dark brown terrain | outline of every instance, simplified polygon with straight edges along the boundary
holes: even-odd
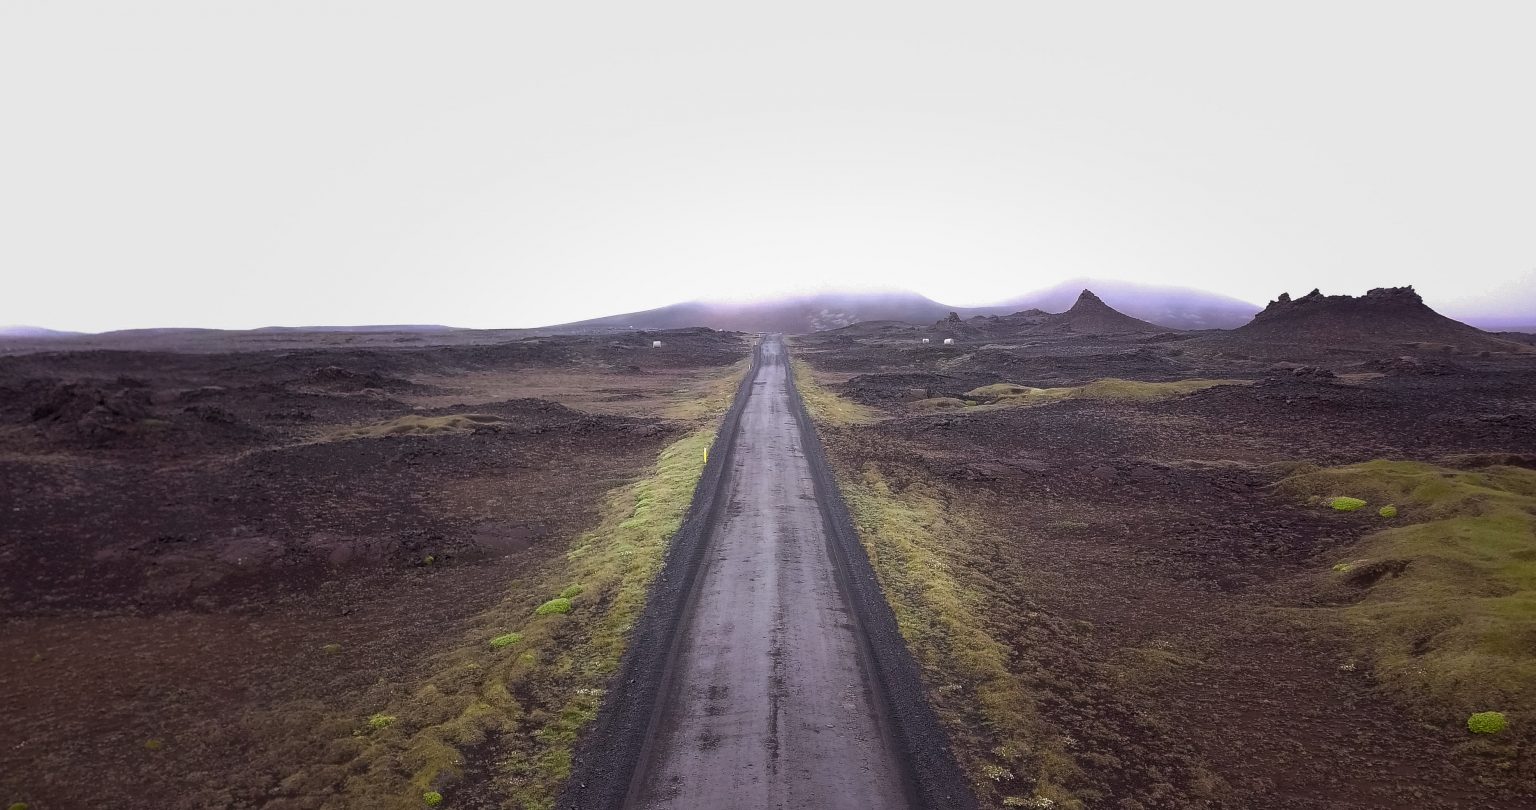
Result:
[[[1444,481],[1456,471],[1536,470],[1536,352],[1438,316],[1407,289],[1274,303],[1250,326],[1230,332],[1178,333],[1106,315],[1089,292],[1077,304],[1105,329],[1076,328],[1074,316],[1033,313],[914,325],[866,324],[796,339],[795,352],[824,392],[811,406],[877,569],[984,806],[1123,808],[1536,808],[1536,692],[1518,674],[1536,654],[1536,614],[1521,614],[1509,643],[1487,638],[1499,666],[1470,681],[1438,680],[1439,650],[1469,632],[1450,606],[1480,597],[1479,591],[1453,591],[1434,604],[1399,669],[1355,611],[1407,603],[1399,590],[1436,573],[1430,557],[1344,565],[1387,520],[1370,511],[1339,512],[1281,482],[1300,471],[1384,459],[1434,463]],[[1508,524],[1515,562],[1536,556],[1536,490],[1510,490],[1527,511]],[[1472,568],[1507,605],[1528,605],[1533,584],[1525,574]],[[1468,733],[1467,712],[1502,708],[1511,728],[1493,736]],[[1436,508],[1427,501],[1392,520],[1424,521]]]
[[[549,337],[474,343],[450,336],[439,343],[349,346],[350,336],[286,334],[284,348],[220,353],[185,335],[182,350],[36,352],[0,357],[0,677],[0,801],[28,801],[34,810],[99,807],[260,808],[280,797],[291,807],[350,806],[341,771],[297,773],[320,763],[348,761],[346,737],[384,704],[381,696],[419,687],[429,662],[458,646],[481,612],[513,595],[599,520],[604,495],[647,472],[661,450],[699,427],[700,406],[748,353],[740,335],[695,329],[605,336]]]

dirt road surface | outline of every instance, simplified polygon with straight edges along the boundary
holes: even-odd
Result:
[[[626,805],[635,808],[905,808],[913,805],[902,759],[883,718],[883,702],[872,681],[858,625],[841,586],[795,414],[783,342],[771,337],[762,345],[758,372],[744,409],[726,485],[727,505],[723,519],[710,529],[704,565],[686,616],[654,736],[643,753]]]

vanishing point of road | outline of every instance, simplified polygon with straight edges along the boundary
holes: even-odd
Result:
[[[793,808],[909,808],[914,802],[870,669],[857,619],[844,592],[805,451],[806,442],[796,418],[783,340],[770,336],[759,348],[759,362],[733,443],[733,458],[722,485],[727,507],[708,531],[702,568],[682,621],[666,690],[625,803],[630,808],[689,810]]]

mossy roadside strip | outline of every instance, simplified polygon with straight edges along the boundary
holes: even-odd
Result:
[[[1054,807],[1066,810],[1083,806],[1065,787],[1076,768],[1038,716],[1035,704],[1024,683],[1009,671],[1009,647],[989,632],[984,605],[975,604],[975,594],[956,573],[965,537],[979,529],[964,512],[946,503],[941,492],[914,484],[896,492],[877,469],[853,470],[827,467],[834,472],[858,539],[907,649],[921,669],[925,698],[954,746],[953,754],[976,796],[988,806]],[[827,428],[844,428],[876,421],[873,411],[840,398],[817,383],[809,366],[794,360],[795,382],[811,414]]]
[[[332,735],[325,758],[289,776],[271,807],[419,809],[426,794],[441,793],[443,807],[455,807],[456,791],[473,787],[480,807],[491,797],[508,808],[550,808],[570,772],[577,740],[595,716],[646,602],[648,588],[661,570],[670,540],[681,531],[702,474],[722,460],[705,457],[717,435],[717,419],[740,388],[745,364],[739,364],[709,392],[695,429],[663,450],[647,476],[611,491],[604,499],[597,527],[579,537],[564,555],[517,583],[502,602],[466,623],[460,642],[422,662],[420,678],[404,683],[381,682],[366,692],[373,711],[392,720],[380,726],[362,718],[337,718],[320,733]]]
[[[803,447],[839,577],[839,583],[850,608],[851,620],[857,625],[874,688],[888,713],[888,726],[905,760],[918,806],[938,810],[967,810],[978,807],[971,783],[957,761],[948,734],[930,702],[920,668],[885,590],[874,552],[863,543],[833,468],[827,458],[812,414],[815,410],[836,412],[835,400],[814,384],[807,367],[792,360],[788,384]],[[802,381],[811,389],[809,398],[802,393]]]
[[[606,681],[612,690],[593,713],[574,758],[567,763],[563,788],[553,805],[574,810],[618,807],[622,804],[643,751],[659,699],[663,693],[673,646],[706,546],[708,530],[725,506],[726,497],[721,484],[733,460],[732,442],[759,366],[759,353],[755,346],[750,363],[736,386],[734,397],[710,440],[707,460],[701,464],[685,513],[679,512],[679,525],[656,560],[658,570],[650,578],[643,609],[629,627],[628,643],[615,674]]]

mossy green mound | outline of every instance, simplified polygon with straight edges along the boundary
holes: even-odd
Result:
[[[559,597],[569,599],[580,595],[583,591],[582,585],[571,585],[560,592]]]
[[[966,401],[957,398],[945,397],[938,397],[912,401],[911,407],[918,410],[954,410],[968,407]]]
[[[999,383],[978,387],[966,393],[966,397],[981,400],[995,400],[1007,396],[1022,396],[1034,391],[1044,390],[1010,383]]]
[[[1395,523],[1365,537],[1345,554],[1356,559],[1336,583],[1356,590],[1353,603],[1340,611],[1371,655],[1380,684],[1400,699],[1432,707],[1449,725],[1490,704],[1520,711],[1536,711],[1536,470],[1499,465],[1460,470],[1420,462],[1376,461],[1328,469],[1304,468],[1281,482],[1280,489],[1300,497],[1340,491],[1357,492],[1363,499],[1401,505],[1415,522]]]
[[[965,393],[966,400],[986,405],[1031,405],[1071,398],[1078,388],[1039,388],[1009,384],[994,384],[974,389]]]
[[[468,432],[480,426],[499,424],[505,421],[501,417],[481,414],[458,414],[439,416],[427,416],[411,414],[376,424],[345,430],[340,435],[344,438],[371,438],[406,435],[431,435]]]
[[[1387,505],[1380,508],[1378,511],[1379,516],[1388,519],[1397,517],[1398,513],[1398,508],[1394,505]]]
[[[1467,722],[1468,729],[1473,733],[1480,734],[1494,734],[1504,730],[1508,727],[1507,719],[1503,713],[1495,711],[1483,711],[1470,715]]]
[[[1344,496],[1332,498],[1330,504],[1332,509],[1340,511],[1355,511],[1360,509],[1367,505],[1367,501],[1357,498]]]
[[[540,616],[564,614],[570,613],[573,607],[572,599],[565,597],[558,597],[547,601],[536,608],[535,613]]]
[[[1248,385],[1249,381],[1236,380],[1192,379],[1163,382],[1148,382],[1109,378],[1105,378],[1079,387],[1073,398],[1109,400],[1150,401],[1175,397],[1222,385]]]
[[[423,793],[422,799],[424,804],[429,807],[439,807],[443,802],[443,797],[438,791],[429,791]]]
[[[1132,402],[1137,401],[1153,401],[1180,396],[1220,385],[1248,385],[1250,381],[1237,380],[1193,379],[1162,382],[1148,382],[1106,377],[1080,386],[1049,388],[1038,388],[1008,383],[987,385],[966,392],[965,397],[986,405],[1032,405],[1071,399]]]
[[[523,640],[523,635],[519,633],[513,632],[497,636],[491,639],[489,643],[493,649],[501,649],[519,642]]]
[[[397,720],[396,716],[382,713],[377,713],[369,717],[368,721],[368,725],[372,728],[377,730],[387,728]]]

